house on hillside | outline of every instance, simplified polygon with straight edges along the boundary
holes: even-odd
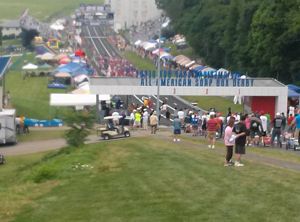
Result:
[[[3,37],[8,36],[18,36],[20,35],[22,31],[21,27],[20,22],[19,20],[6,20],[1,23],[0,24],[0,28],[2,32]]]

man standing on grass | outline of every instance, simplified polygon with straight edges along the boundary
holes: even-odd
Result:
[[[246,134],[247,130],[245,123],[245,115],[242,115],[239,123],[238,123],[233,127],[233,131],[236,135],[235,142],[235,149],[236,159],[235,166],[240,167],[245,165],[241,163],[241,155],[244,154],[245,154]]]
[[[181,140],[177,137],[181,134],[181,122],[179,118],[177,117],[179,116],[175,116],[174,118],[173,125],[173,131],[174,137],[173,141],[175,142],[179,142]]]
[[[219,124],[215,117],[215,112],[210,112],[209,114],[210,118],[207,122],[207,135],[209,143],[208,147],[214,149],[215,147],[216,133],[219,127]]]

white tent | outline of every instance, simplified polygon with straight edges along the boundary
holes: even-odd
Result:
[[[74,77],[74,82],[77,83],[83,82],[86,78],[87,82],[89,82],[89,77],[86,75],[82,74]]]
[[[148,51],[155,49],[157,44],[156,43],[152,43],[148,42],[147,43],[143,45],[143,48]]]
[[[94,94],[51,94],[50,97],[50,105],[53,106],[92,106],[96,105],[96,95]],[[110,95],[99,95],[99,101],[109,101],[110,99]]]
[[[72,94],[90,94],[90,88],[89,83],[85,82],[83,82],[88,84],[83,84],[78,87],[77,89],[72,91]]]
[[[139,46],[142,42],[141,40],[137,40],[134,44],[135,46]]]
[[[194,59],[193,61],[190,61],[187,65],[186,63],[185,67],[188,68],[195,64],[195,63]]]
[[[24,70],[34,70],[38,69],[38,66],[31,63],[29,63],[21,68]]]
[[[160,59],[162,59],[164,57],[170,56],[172,55],[166,52],[161,52],[160,55]]]
[[[229,71],[223,68],[219,68],[221,69],[217,70],[217,74],[228,74],[229,72]]]
[[[57,23],[53,23],[50,27],[52,29],[58,31],[64,30],[64,26],[62,24],[55,22]]]
[[[52,60],[56,59],[54,54],[47,52],[43,54],[40,58],[42,60]]]

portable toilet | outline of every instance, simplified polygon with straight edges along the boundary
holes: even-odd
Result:
[[[10,143],[14,144],[17,142],[16,133],[16,113],[15,109],[2,109],[4,110],[0,111],[0,144],[5,144]]]

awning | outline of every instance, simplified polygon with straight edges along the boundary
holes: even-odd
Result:
[[[192,61],[185,65],[186,69],[187,68],[191,67],[194,63],[195,65],[195,61]]]
[[[96,95],[94,94],[51,94],[50,97],[50,105],[53,106],[92,106],[96,105]],[[99,95],[99,101],[109,101],[110,99],[110,95],[106,94],[102,94],[104,95]]]
[[[70,78],[71,76],[71,74],[66,72],[58,72],[60,73],[56,73],[54,76],[57,78]]]
[[[300,97],[300,94],[290,89],[288,89],[288,97]]]
[[[24,70],[34,70],[38,69],[38,66],[31,63],[29,63],[21,68]]]

